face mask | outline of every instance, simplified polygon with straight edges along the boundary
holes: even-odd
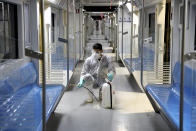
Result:
[[[92,56],[96,59],[100,59],[101,58],[101,54],[97,53],[94,51],[92,51]]]

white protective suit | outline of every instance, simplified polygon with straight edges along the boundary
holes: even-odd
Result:
[[[110,57],[103,55],[102,56],[100,61],[99,59],[92,54],[91,56],[87,58],[83,66],[82,73],[81,71],[81,76],[84,80],[84,86],[92,88],[92,87],[96,88],[98,87],[102,87],[102,85],[106,82],[105,79],[106,78],[108,73],[113,73],[114,76],[116,73],[114,66],[112,62],[111,57]]]

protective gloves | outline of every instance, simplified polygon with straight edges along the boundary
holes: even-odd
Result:
[[[113,73],[108,73],[107,76],[108,80],[111,81],[112,81],[114,76]]]
[[[80,81],[77,86],[79,88],[83,87],[84,83],[84,79],[82,78],[80,78]]]

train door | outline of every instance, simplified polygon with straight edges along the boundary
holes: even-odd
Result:
[[[12,4],[4,2],[0,2],[0,59],[15,59],[18,58],[18,34],[17,21],[17,5]],[[0,60],[1,63],[2,60]]]

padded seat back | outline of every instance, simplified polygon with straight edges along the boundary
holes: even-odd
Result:
[[[184,95],[185,101],[190,102],[191,102],[192,96],[195,91],[194,91],[196,88],[196,84],[194,84],[196,80],[196,70],[193,70],[190,66],[189,68],[186,64],[184,67]],[[181,64],[178,62],[177,62],[174,68],[173,74],[172,75],[174,83],[177,86],[173,86],[174,90],[179,94],[180,94],[180,87],[181,81],[180,83],[181,75]]]
[[[34,65],[31,63],[27,63],[25,64],[19,68],[15,69],[13,72],[9,73],[7,77],[6,76],[4,80],[0,80],[0,92],[5,94],[11,94],[20,89],[21,88],[22,88],[28,85],[33,84],[36,82],[36,71]]]
[[[148,47],[143,47],[143,58],[145,62],[145,60],[149,61],[149,60],[153,62],[154,60],[154,51]],[[140,54],[142,53],[139,53],[140,56],[139,56],[141,59],[141,55]],[[141,49],[139,49],[139,52],[141,52]]]
[[[196,70],[193,69],[189,66],[185,65],[184,70],[184,91],[185,99],[186,97],[189,102],[193,101],[192,100],[192,96],[194,95],[195,97],[195,94],[192,94],[195,92],[196,88],[196,83],[195,85],[196,79]]]
[[[6,83],[6,79],[4,80],[0,80],[0,95],[7,95],[12,93],[13,91],[13,89]]]
[[[185,65],[184,70],[184,86],[187,87],[192,88],[196,88],[196,83],[195,85],[196,79],[196,69],[192,69],[192,67],[188,66]]]
[[[178,61],[175,65],[172,76],[173,79],[173,83],[176,84],[180,84],[180,79],[181,78],[180,74],[181,76],[180,72],[181,66],[179,62]]]

